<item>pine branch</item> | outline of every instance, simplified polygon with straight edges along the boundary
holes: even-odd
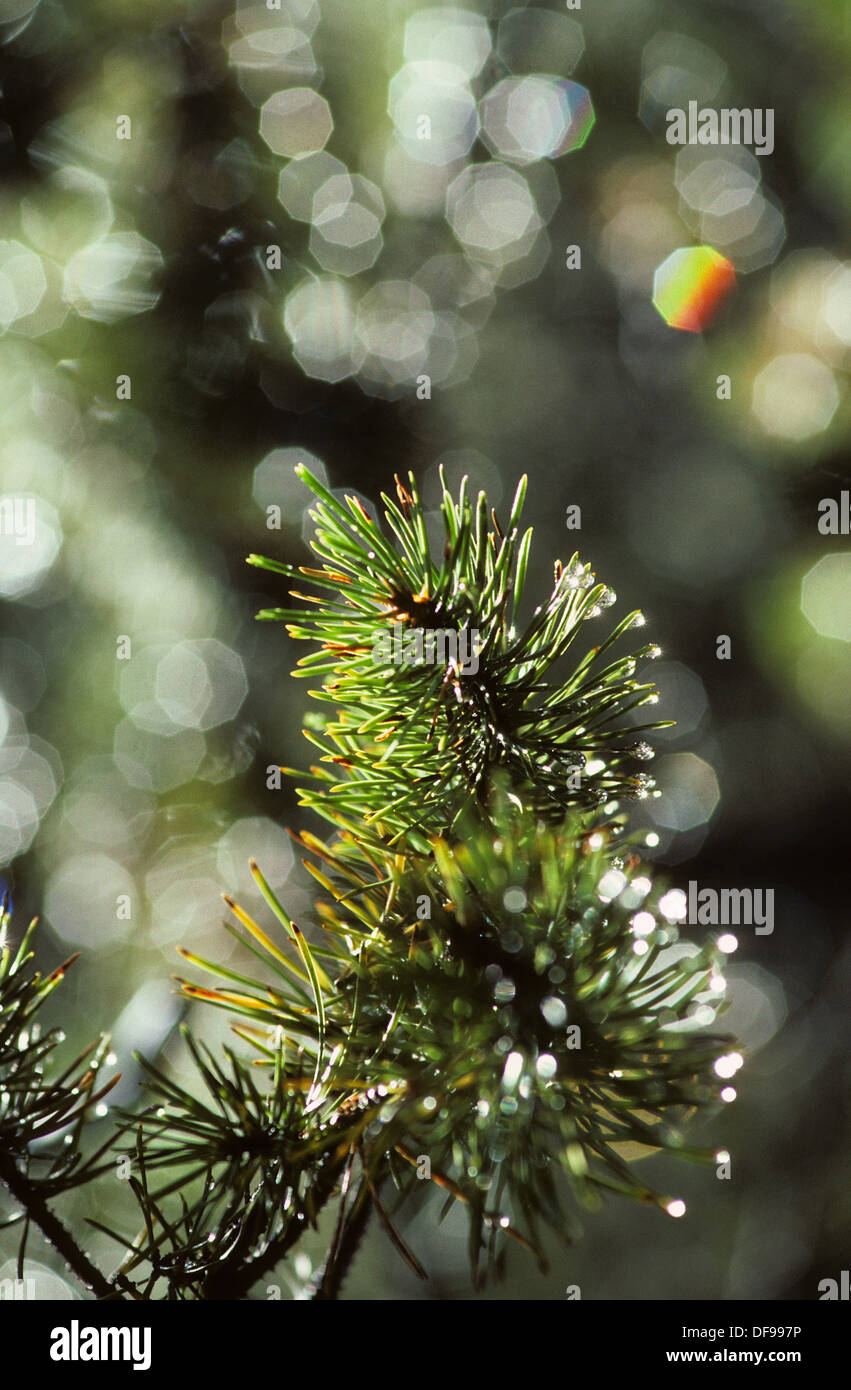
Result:
[[[656,697],[636,672],[653,645],[617,658],[610,650],[642,617],[630,612],[602,641],[586,646],[584,628],[615,600],[578,558],[556,563],[553,591],[529,616],[522,609],[532,533],[518,531],[526,482],[520,484],[505,528],[479,499],[443,494],[443,558],[433,559],[416,486],[397,483],[398,504],[384,497],[386,533],[354,497],[342,502],[302,470],[316,495],[318,571],[251,557],[252,562],[319,588],[310,610],[266,610],[317,647],[298,665],[322,681],[314,695],[332,711],[307,721],[306,736],[322,753],[301,800],[335,827],[327,842],[304,830],[297,838],[318,888],[311,938],[289,915],[253,861],[249,867],[278,928],[268,931],[226,895],[246,965],[225,966],[183,950],[184,960],[214,977],[212,986],[180,979],[187,999],[226,1011],[249,1056],[223,1048],[220,1057],[182,1030],[196,1073],[191,1090],[141,1058],[153,1103],[120,1119],[143,1227],[130,1237],[91,1221],[124,1248],[121,1266],[108,1284],[78,1248],[71,1261],[101,1297],[119,1287],[132,1298],[239,1299],[280,1264],[332,1203],[339,1202],[327,1259],[311,1290],[316,1301],[337,1299],[373,1210],[400,1257],[421,1277],[425,1272],[393,1222],[398,1207],[420,1205],[435,1185],[467,1211],[472,1281],[501,1273],[509,1240],[524,1246],[545,1269],[544,1234],[572,1238],[574,1205],[592,1207],[611,1191],[677,1214],[682,1206],[635,1174],[635,1158],[655,1151],[708,1163],[715,1154],[686,1144],[683,1122],[718,1099],[718,1062],[731,1043],[709,1029],[724,1005],[720,949],[714,939],[677,951],[681,906],[642,860],[621,803],[653,792],[652,781],[632,766],[653,754],[630,714]],[[103,1149],[84,1161],[79,1146],[102,1048],[49,1084],[41,1064],[58,1039],[41,1040],[27,1021],[56,978],[20,990],[20,962],[5,952],[0,970],[0,1127],[20,1191],[22,1162],[31,1186],[28,1210],[68,1251],[70,1238],[46,1207],[48,1197],[97,1176]],[[33,1140],[71,1125],[73,1144],[45,1157],[48,1172],[34,1185],[27,1169]]]
[[[351,1212],[339,1225],[339,1238],[334,1241],[325,1264],[314,1282],[314,1291],[311,1296],[313,1301],[337,1301],[339,1295],[364,1236],[372,1213],[367,1186],[364,1181]],[[344,1191],[341,1200],[346,1196]]]
[[[286,1234],[271,1242],[268,1247],[261,1255],[251,1258],[238,1258],[243,1252],[235,1252],[235,1258],[223,1264],[212,1272],[205,1283],[202,1295],[205,1300],[222,1301],[232,1301],[244,1298],[260,1279],[273,1273],[304,1234],[304,1226],[292,1223]],[[315,1215],[319,1214],[334,1194],[339,1168],[335,1170],[330,1169],[314,1194],[313,1208]]]
[[[249,562],[320,590],[318,598],[293,590],[293,597],[310,600],[313,609],[267,609],[258,618],[286,621],[291,636],[318,644],[318,650],[303,658],[293,674],[323,679],[314,697],[336,707],[336,716],[316,716],[305,736],[321,750],[323,767],[312,769],[313,786],[301,790],[304,806],[363,835],[376,822],[410,845],[451,828],[468,808],[484,806],[494,769],[506,768],[524,802],[546,818],[560,818],[568,807],[598,808],[615,795],[650,795],[654,782],[632,765],[652,757],[652,747],[636,735],[664,724],[624,725],[630,710],[656,700],[654,687],[636,678],[638,661],[660,654],[652,643],[612,660],[609,649],[628,631],[645,623],[641,613],[633,610],[602,640],[581,651],[586,627],[617,599],[576,556],[557,564],[551,596],[524,620],[523,601],[532,534],[518,530],[527,482],[520,482],[505,529],[488,518],[484,494],[473,504],[463,483],[457,502],[444,486],[442,511],[444,545],[441,560],[432,558],[414,478],[407,489],[397,482],[399,505],[382,496],[393,545],[355,497],[340,501],[302,466],[296,470],[319,498],[311,514],[317,526],[313,549],[325,562],[321,569],[298,567],[250,555]]]
[[[63,1191],[82,1185],[108,1170],[112,1164],[99,1162],[111,1140],[87,1157],[83,1154],[82,1143],[91,1112],[119,1080],[117,1075],[98,1091],[94,1090],[95,1077],[109,1044],[104,1036],[87,1048],[54,1080],[51,1075],[52,1055],[65,1036],[57,1029],[42,1034],[37,1014],[63,979],[76,957],[71,958],[45,978],[26,970],[32,958],[30,945],[37,923],[33,920],[16,952],[9,943],[10,915],[5,904],[0,909],[0,1178],[26,1215],[18,1263],[22,1266],[28,1226],[34,1223],[70,1269],[99,1298],[116,1298],[116,1289],[96,1267],[47,1202]],[[60,1134],[68,1141],[55,1148],[48,1142]],[[34,1173],[35,1164],[45,1171]]]
[[[334,823],[338,833],[326,843],[305,832],[299,838],[320,888],[321,953],[291,920],[253,863],[251,869],[284,934],[280,945],[229,898],[247,947],[274,967],[275,983],[189,958],[229,980],[213,989],[182,981],[187,997],[242,1015],[237,1031],[303,1106],[297,1107],[301,1141],[313,1155],[344,1125],[344,1189],[356,1151],[365,1171],[357,1205],[347,1215],[344,1204],[316,1297],[335,1297],[365,1218],[367,1191],[399,1253],[420,1272],[376,1195],[381,1182],[393,1176],[402,1200],[423,1198],[419,1153],[437,1184],[468,1208],[474,1281],[483,1251],[492,1270],[501,1268],[504,1237],[517,1239],[543,1259],[540,1232],[570,1226],[564,1186],[585,1206],[612,1190],[673,1211],[671,1200],[634,1176],[634,1155],[659,1149],[708,1163],[713,1154],[686,1146],[679,1129],[687,1114],[718,1099],[715,1065],[730,1041],[705,1029],[719,1010],[720,955],[714,941],[672,961],[667,952],[678,936],[678,907],[633,850],[618,797],[649,794],[650,780],[629,770],[630,758],[650,755],[623,717],[656,694],[635,679],[636,660],[659,653],[653,646],[612,661],[608,650],[641,616],[633,612],[555,681],[548,676],[579,640],[583,625],[614,599],[577,558],[556,567],[554,592],[523,627],[519,615],[531,537],[517,538],[525,484],[521,483],[505,530],[484,506],[445,494],[443,563],[432,560],[415,484],[397,485],[399,504],[383,498],[391,541],[355,498],[342,503],[301,469],[319,499],[314,511],[322,570],[300,570],[320,592],[311,611],[270,609],[258,616],[288,619],[292,635],[319,643],[299,667],[324,681],[314,695],[337,708],[305,731],[324,756],[302,801]],[[433,634],[447,625],[480,636],[478,669],[463,671],[457,653],[437,660],[385,661],[388,634]],[[295,579],[295,568],[251,556],[251,561]]]
[[[26,1212],[28,1220],[36,1225],[66,1265],[98,1299],[115,1299],[118,1295],[115,1287],[91,1261],[62,1222],[49,1208],[45,1199],[20,1172],[13,1159],[0,1152],[0,1179]]]

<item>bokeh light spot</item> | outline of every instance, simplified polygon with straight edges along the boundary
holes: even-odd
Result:
[[[293,158],[280,174],[277,197],[290,216],[299,221],[310,222],[313,215],[314,198],[318,190],[333,177],[346,174],[346,166],[324,150]]]
[[[134,232],[122,232],[109,235],[77,252],[67,264],[64,277],[64,299],[83,317],[107,323],[114,323],[125,317],[146,312],[155,306],[160,297],[160,290],[150,282],[165,264],[159,247]]]
[[[310,246],[311,253],[324,270],[346,275],[356,274],[371,267],[375,262],[383,246],[381,228],[385,213],[384,198],[376,185],[362,176],[343,173],[328,178],[316,191],[313,201]]]
[[[422,60],[442,62],[456,66],[468,80],[477,77],[491,52],[490,31],[486,20],[482,15],[470,10],[448,6],[444,8],[428,8],[417,12],[406,23],[404,37],[404,56],[407,62]]]
[[[808,353],[777,354],[758,374],[753,383],[752,410],[766,433],[795,442],[799,442],[827,429],[839,404],[839,394],[833,372],[823,361]]]
[[[542,225],[533,196],[526,180],[520,173],[496,162],[469,166],[453,181],[447,192],[447,217],[456,235],[472,254],[501,261],[513,260],[529,250],[529,237],[537,232]]]
[[[132,928],[131,919],[119,915],[117,899],[123,896],[130,897],[131,905],[136,895],[135,881],[126,868],[116,860],[102,853],[76,855],[59,864],[48,880],[45,897],[45,915],[53,931],[66,943],[96,949],[106,944],[125,940]]]
[[[170,840],[162,847],[145,877],[145,893],[151,908],[151,936],[158,945],[179,941],[190,945],[208,936],[213,925],[220,922],[223,909],[221,899],[222,886],[218,873],[215,849],[199,835],[186,840]],[[217,938],[222,934],[220,928],[216,933]]]
[[[676,31],[660,30],[646,44],[642,52],[639,118],[654,134],[663,135],[666,128],[668,110],[675,107],[686,109],[689,101],[694,100],[701,104],[711,104],[717,96],[727,75],[727,65],[713,50],[690,36]]]
[[[253,498],[262,509],[278,505],[281,509],[281,519],[286,524],[299,526],[310,503],[305,494],[304,485],[295,473],[296,466],[302,462],[324,485],[328,486],[327,471],[323,462],[309,451],[296,447],[271,450],[255,468],[253,480]]]
[[[571,73],[584,53],[585,44],[582,27],[576,19],[544,9],[528,9],[517,7],[509,12],[500,22],[497,33],[497,49],[500,59],[512,74],[541,72]]]
[[[80,1295],[54,1271],[31,1259],[24,1259],[22,1283],[28,1299],[43,1301],[76,1301]],[[21,1276],[17,1258],[6,1261],[0,1268],[0,1290],[9,1283],[15,1284]],[[0,20],[5,20],[6,9],[0,7]],[[1,1297],[9,1298],[9,1294],[5,1293]]]
[[[114,753],[116,764],[130,785],[143,790],[152,789],[162,794],[191,782],[198,772],[206,750],[206,742],[203,734],[196,729],[184,729],[168,735],[157,733],[140,726],[134,718],[127,717],[117,725],[114,740]]]
[[[554,158],[582,147],[590,134],[595,118],[590,92],[579,84],[553,76],[536,74],[531,76],[506,78],[489,91],[481,103],[482,139],[494,155],[522,165],[543,158]]]
[[[692,753],[678,753],[662,757],[657,769],[657,782],[663,790],[662,798],[652,803],[651,813],[655,823],[679,832],[688,831],[709,821],[720,800],[720,791],[714,770],[705,760]]]
[[[352,294],[345,281],[334,276],[326,275],[303,281],[287,298],[284,309],[284,325],[293,346],[294,356],[308,376],[331,382],[340,381],[353,373],[361,357],[355,339],[355,305]]]
[[[18,241],[0,241],[0,327],[7,328],[17,320],[33,314],[39,306],[47,288],[47,281],[41,258]]]
[[[849,642],[851,638],[851,552],[842,552],[825,556],[816,563],[804,577],[801,587],[801,611],[819,635]]]
[[[30,495],[0,494],[0,596],[11,599],[17,599],[36,590],[41,584],[55,561],[62,544],[62,530],[56,510],[41,498]]]
[[[21,226],[32,245],[42,252],[64,262],[68,256],[105,236],[112,226],[114,213],[110,191],[106,181],[91,171],[69,165],[53,171],[46,182],[38,186],[21,201]]]
[[[731,262],[709,246],[679,248],[669,255],[654,274],[652,302],[661,316],[670,327],[692,332],[701,332],[712,323],[721,305],[735,285],[735,272]]]
[[[285,882],[295,862],[290,840],[285,830],[268,817],[254,816],[241,819],[233,824],[220,839],[217,852],[217,868],[222,879],[229,887],[229,891],[255,895],[259,890],[249,868],[249,860],[253,858],[257,861],[267,882],[274,888],[280,888]]]
[[[301,155],[320,150],[324,147],[333,129],[333,120],[328,102],[311,88],[296,87],[274,93],[264,104],[260,113],[259,133],[274,154],[286,156]]]
[[[479,118],[475,100],[467,85],[463,70],[447,62],[424,61],[408,63],[395,74],[389,85],[388,109],[393,121],[397,138],[410,158],[432,164],[444,165],[462,157],[468,153],[479,131]]]
[[[377,383],[391,386],[412,381],[428,366],[429,344],[437,322],[429,299],[424,291],[407,281],[381,281],[364,295],[357,309],[357,334],[363,355],[363,372]]]

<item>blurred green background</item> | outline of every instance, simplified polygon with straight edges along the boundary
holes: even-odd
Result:
[[[732,1005],[726,1022],[748,1056],[735,1101],[694,1133],[732,1154],[732,1179],[652,1159],[648,1176],[689,1203],[682,1222],[614,1201],[585,1218],[585,1238],[541,1276],[521,1250],[510,1252],[508,1280],[481,1298],[558,1299],[575,1283],[585,1299],[811,1298],[849,1259],[849,975],[847,838],[851,663],[851,555],[847,537],[819,531],[819,502],[848,488],[846,379],[851,321],[851,267],[842,259],[848,219],[848,37],[843,6],[803,0],[609,0],[599,5],[313,0],[227,4],[163,0],[0,0],[0,500],[0,869],[19,923],[39,912],[43,967],[83,950],[55,1008],[74,1045],[111,1028],[125,1105],[138,1095],[133,1047],[185,1068],[172,981],[178,944],[223,959],[236,948],[222,926],[222,889],[265,919],[246,864],[253,853],[295,917],[310,928],[312,898],[284,828],[305,823],[292,791],[267,789],[267,767],[309,761],[299,730],[308,689],[288,676],[298,654],[281,627],[254,623],[254,611],[282,590],[243,561],[251,550],[307,562],[305,499],[291,472],[299,460],[367,500],[411,468],[432,505],[441,461],[454,483],[466,472],[500,512],[525,471],[536,538],[531,583],[577,547],[661,644],[659,715],[679,722],[654,740],[661,798],[634,809],[671,884],[775,888],[774,935],[743,931],[728,972]],[[343,1296],[364,1299],[469,1299],[463,1212],[437,1227],[438,1199],[404,1230],[433,1279],[418,1285],[379,1231],[371,1231]],[[709,244],[734,266],[737,283],[702,334],[671,328],[654,306],[654,275],[673,251]],[[775,151],[667,144],[666,111],[689,104],[775,110]],[[29,1250],[41,1297],[77,1296],[35,1238]],[[99,1218],[132,1230],[132,1204],[117,1179],[98,1191]],[[297,1297],[320,1244],[280,1274],[283,1298]],[[200,1014],[191,1021],[207,1039],[226,1037],[226,1023]],[[94,1234],[94,1255],[112,1268],[116,1249]],[[73,1198],[72,1222],[94,1209],[86,1192]],[[0,1278],[16,1246],[0,1234]],[[14,534],[14,501],[35,529]],[[581,506],[581,531],[567,530],[567,506]],[[716,659],[718,635],[731,636],[732,659]]]

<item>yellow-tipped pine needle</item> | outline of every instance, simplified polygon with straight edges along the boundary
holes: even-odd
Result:
[[[309,983],[309,976],[296,964],[284,955],[258,924],[226,894],[222,894],[223,899],[239,921],[263,947],[277,960],[305,983]]]

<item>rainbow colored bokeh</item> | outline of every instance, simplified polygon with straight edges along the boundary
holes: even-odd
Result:
[[[566,80],[560,84],[562,91],[562,105],[566,116],[565,133],[556,151],[558,155],[574,151],[583,147],[595,123],[595,113],[590,93],[587,88],[575,82]]]
[[[691,332],[701,332],[712,323],[721,305],[735,286],[735,271],[731,262],[709,245],[674,250],[654,272],[652,303],[669,326]]]

